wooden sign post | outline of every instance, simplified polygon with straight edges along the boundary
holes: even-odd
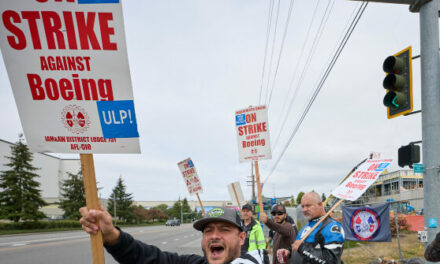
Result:
[[[237,204],[239,208],[239,210],[241,210],[241,206],[240,203],[235,187],[234,183],[232,183],[232,186],[231,184],[234,193],[235,199],[236,197]]]
[[[262,192],[262,190],[260,181],[260,177],[258,161],[257,159],[255,162],[256,181],[257,185],[258,197],[258,204],[260,208],[260,212],[264,211],[263,210]]]
[[[203,216],[207,215],[206,214],[202,203],[198,193],[196,193],[196,195],[200,204]]]
[[[305,235],[301,240],[300,240],[302,244],[308,236],[321,224],[337,207],[338,206],[345,200],[341,199],[317,222]]]
[[[86,198],[86,204],[88,209],[99,209],[99,203],[96,182],[95,172],[94,165],[93,154],[80,154],[81,165],[83,177],[84,186]],[[103,242],[101,230],[98,230],[98,233],[94,235],[90,234],[92,251],[93,261],[94,264],[105,264]]]

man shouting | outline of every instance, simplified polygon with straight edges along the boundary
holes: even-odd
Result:
[[[80,212],[82,216],[80,220],[83,229],[90,234],[94,234],[100,229],[102,233],[104,245],[106,249],[119,263],[169,264],[222,264],[226,263],[235,264],[269,264],[267,253],[265,250],[254,250],[240,257],[240,249],[246,236],[242,229],[240,217],[233,209],[221,207],[215,208],[208,212],[204,218],[194,223],[194,228],[202,232],[202,241],[201,245],[205,256],[191,255],[179,255],[176,253],[164,252],[155,246],[145,244],[141,241],[135,240],[132,236],[113,226],[111,216],[101,204],[99,210],[89,210],[85,207],[81,208]]]

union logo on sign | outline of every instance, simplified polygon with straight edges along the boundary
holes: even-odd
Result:
[[[91,122],[89,117],[87,113],[82,107],[76,105],[71,105],[65,106],[61,114],[61,120],[65,128],[66,128],[71,132],[76,134],[80,134],[86,132],[89,127]]]
[[[380,228],[380,219],[377,213],[370,209],[366,208],[362,208],[355,211],[352,215],[350,221],[350,228],[353,233],[359,240],[363,240],[365,241],[370,240],[377,235]]]

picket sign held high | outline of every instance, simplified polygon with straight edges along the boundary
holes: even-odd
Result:
[[[95,172],[94,165],[93,154],[80,154],[81,165],[83,176],[84,187],[86,199],[86,205],[89,210],[92,209],[99,210],[99,203],[96,182]],[[101,230],[98,230],[97,234],[90,234],[91,243],[93,260],[93,264],[105,264],[104,252],[103,241]]]

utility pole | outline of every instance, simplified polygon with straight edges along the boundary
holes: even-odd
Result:
[[[438,139],[440,135],[440,91],[439,87],[440,81],[440,72],[439,51],[438,1],[431,1],[420,7],[421,68],[421,78],[422,88],[421,92],[422,98],[422,141],[423,161],[425,169],[424,174],[424,224],[428,231],[428,242],[430,243],[434,238],[439,229],[437,225],[440,215],[440,202],[438,198],[438,193],[440,190],[440,172],[439,168],[440,164],[440,142]]]
[[[256,200],[255,189],[255,177],[253,169],[253,161],[251,161],[251,175],[247,177],[249,178],[247,179],[251,179],[245,182],[247,182],[247,186],[251,186],[252,188],[252,195],[251,199],[252,201]]]
[[[254,168],[253,165],[253,161],[251,161],[251,170],[252,186],[252,201],[256,200],[255,189],[255,177],[253,169]]]

